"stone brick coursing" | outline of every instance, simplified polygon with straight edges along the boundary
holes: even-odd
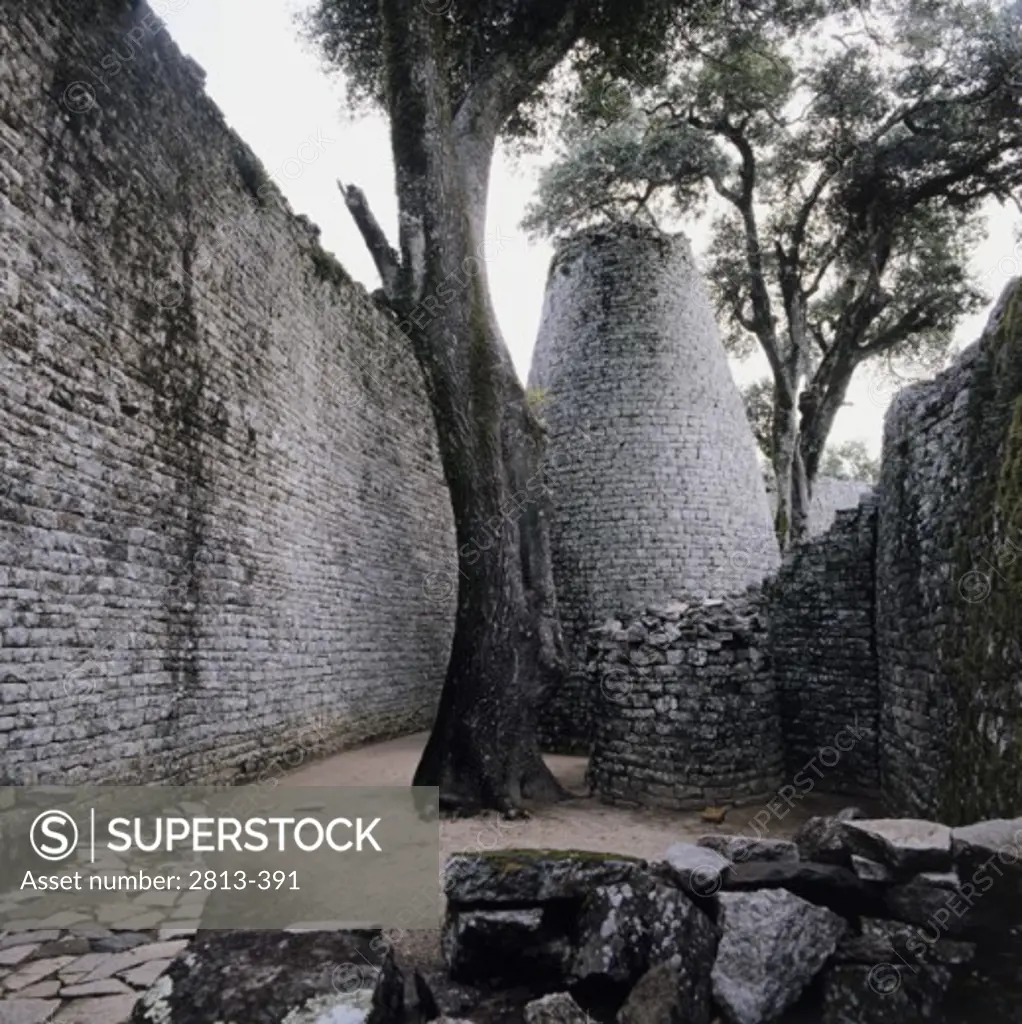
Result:
[[[877,641],[881,706],[880,756],[883,793],[893,811],[937,815],[953,824],[1022,807],[1022,647],[1019,642],[1022,601],[1022,282],[1016,280],[1006,288],[982,338],[936,379],[907,388],[894,400],[885,422],[878,531],[877,598]]]
[[[596,695],[596,735],[588,774],[592,785],[604,802],[682,809],[727,801],[744,802],[774,794],[780,784],[783,763],[779,706],[768,651],[767,631],[758,590],[751,587],[747,593],[720,599],[676,603],[622,620],[612,620],[590,634],[589,686]]]
[[[583,671],[586,630],[611,614],[688,595],[698,598],[738,591],[777,566],[779,559],[767,498],[755,456],[755,443],[720,343],[712,311],[686,240],[631,226],[585,231],[561,244],[551,265],[543,314],[529,382],[541,394],[541,412],[548,428],[548,469],[554,504],[551,538],[556,586],[573,674],[543,715],[544,741],[555,750],[585,750],[591,737],[590,704]]]
[[[453,602],[423,596],[424,576],[454,566],[454,534],[428,404],[407,342],[316,243],[317,229],[292,213],[251,152],[235,137],[150,9],[112,0],[0,0],[0,459],[0,756],[8,781],[226,781],[258,771],[277,755],[335,749],[348,741],[427,726],[441,685],[453,624]]]
[[[863,496],[873,491],[873,485],[865,481],[851,480],[827,476],[819,476],[813,484],[808,525],[808,536],[815,537],[826,532],[833,524],[837,513],[844,509],[854,508]],[[772,510],[776,510],[776,486],[772,472],[768,472],[765,478],[767,491]]]
[[[787,779],[806,771],[817,789],[834,792],[869,793],[878,790],[877,740],[879,705],[874,626],[876,499],[870,494],[854,509],[837,511],[833,526],[821,536],[794,549],[767,587],[771,657],[779,692]]]

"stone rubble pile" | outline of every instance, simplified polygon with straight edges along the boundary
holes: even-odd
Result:
[[[791,840],[718,834],[671,846],[658,863],[622,855],[553,850],[512,850],[454,855],[445,867],[446,914],[440,935],[446,970],[408,960],[379,929],[344,931],[201,931],[194,941],[81,925],[0,937],[3,1024],[446,1024],[769,1024],[966,1024],[1018,1024],[1022,987],[1022,819],[988,821],[957,829],[911,819],[864,819],[850,814],[808,820]]]
[[[452,856],[444,874],[448,905],[442,940],[451,980],[458,985],[541,989],[540,997],[526,1004],[524,1020],[555,1024],[613,1021],[622,1024],[754,1024],[795,1019],[823,1024],[905,1024],[935,1020],[957,1023],[955,1005],[968,1006],[989,1024],[1017,1021],[1022,990],[1022,819],[985,822],[954,830],[935,823],[904,819],[815,818],[807,822],[791,841],[718,835],[672,846],[659,864],[625,857],[577,852],[516,850]],[[1015,970],[995,977],[983,965],[1006,956]],[[404,1024],[413,1017],[370,1017],[371,1024]],[[463,1004],[460,1020],[478,1020]]]

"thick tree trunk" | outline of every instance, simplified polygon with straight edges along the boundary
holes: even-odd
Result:
[[[794,492],[793,486],[796,469],[797,437],[797,424],[792,387],[775,382],[772,448],[772,463],[776,488],[776,502],[774,524],[778,542],[782,551],[788,547],[792,531]]]
[[[557,679],[561,657],[542,507],[542,480],[524,441],[540,439],[492,312],[482,255],[486,187],[498,125],[479,118],[471,127],[471,145],[461,145],[453,124],[443,71],[442,19],[427,12],[420,0],[381,0],[387,33],[388,91],[401,225],[400,281],[395,303],[411,339],[430,395],[455,522],[458,548],[459,584],[454,640],[436,721],[414,779],[416,785],[439,785],[444,803],[468,809],[491,807],[514,813],[523,796],[558,796],[561,791],[540,757],[535,737],[536,706],[544,689]]]

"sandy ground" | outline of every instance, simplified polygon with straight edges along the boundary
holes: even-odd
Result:
[[[535,810],[528,820],[508,822],[495,813],[473,818],[440,821],[441,863],[452,853],[511,848],[579,849],[632,855],[651,860],[661,859],[668,846],[677,841],[692,841],[707,833],[761,835],[779,838],[791,835],[802,821],[815,814],[832,814],[854,801],[810,793],[789,809],[783,806],[783,817],[762,815],[762,804],[730,809],[722,825],[704,823],[698,814],[605,806],[590,796],[584,780],[586,758],[550,755],[546,760],[564,787],[576,795],[568,801]],[[428,735],[422,733],[346,751],[293,771],[279,783],[290,786],[408,786]],[[441,976],[444,969],[438,929],[401,931],[392,938],[397,952],[420,969]],[[521,1022],[521,1015],[475,1008],[473,1020]],[[758,812],[766,826],[749,824]],[[879,809],[855,800],[869,814]]]
[[[693,840],[708,833],[762,835],[778,838],[790,836],[804,819],[815,814],[830,814],[854,802],[868,812],[872,809],[861,801],[809,793],[789,809],[781,803],[783,818],[771,813],[766,827],[749,824],[763,808],[762,804],[730,809],[722,826],[703,822],[698,813],[631,809],[603,805],[589,795],[584,780],[585,758],[550,755],[546,760],[563,785],[578,796],[568,801],[536,810],[528,820],[508,822],[495,815],[441,821],[441,853],[445,857],[452,853],[507,848],[552,848],[624,853],[648,859],[660,859],[670,843]],[[425,732],[346,751],[292,772],[280,784],[298,786],[408,786],[427,736]]]

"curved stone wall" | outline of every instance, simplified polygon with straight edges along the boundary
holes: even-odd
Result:
[[[677,602],[624,621],[612,620],[591,632],[590,675],[596,711],[595,741],[589,768],[589,782],[605,803],[684,809],[716,804],[746,802],[773,794],[781,783],[783,760],[779,699],[768,652],[768,634],[757,587],[743,595],[695,602]]]
[[[454,598],[425,592],[430,574],[456,567],[455,535],[428,401],[410,344],[316,241],[317,229],[292,212],[253,154],[230,130],[183,57],[144,3],[44,0],[28,5],[0,0],[0,135],[7,145],[0,180],[0,538],[0,783],[227,782],[281,774],[304,758],[369,738],[426,728],[435,712],[453,631]],[[134,56],[113,70],[107,58],[127,48]],[[89,91],[98,71],[106,69],[110,85]]]
[[[551,539],[558,596],[573,673],[544,715],[546,745],[556,750],[586,749],[590,738],[590,702],[583,675],[586,630],[608,616],[686,596],[698,598],[738,591],[759,580],[780,563],[767,496],[756,458],[754,441],[719,338],[709,302],[686,239],[632,226],[584,231],[561,245],[553,260],[530,380],[549,431],[548,468],[554,504]]]

